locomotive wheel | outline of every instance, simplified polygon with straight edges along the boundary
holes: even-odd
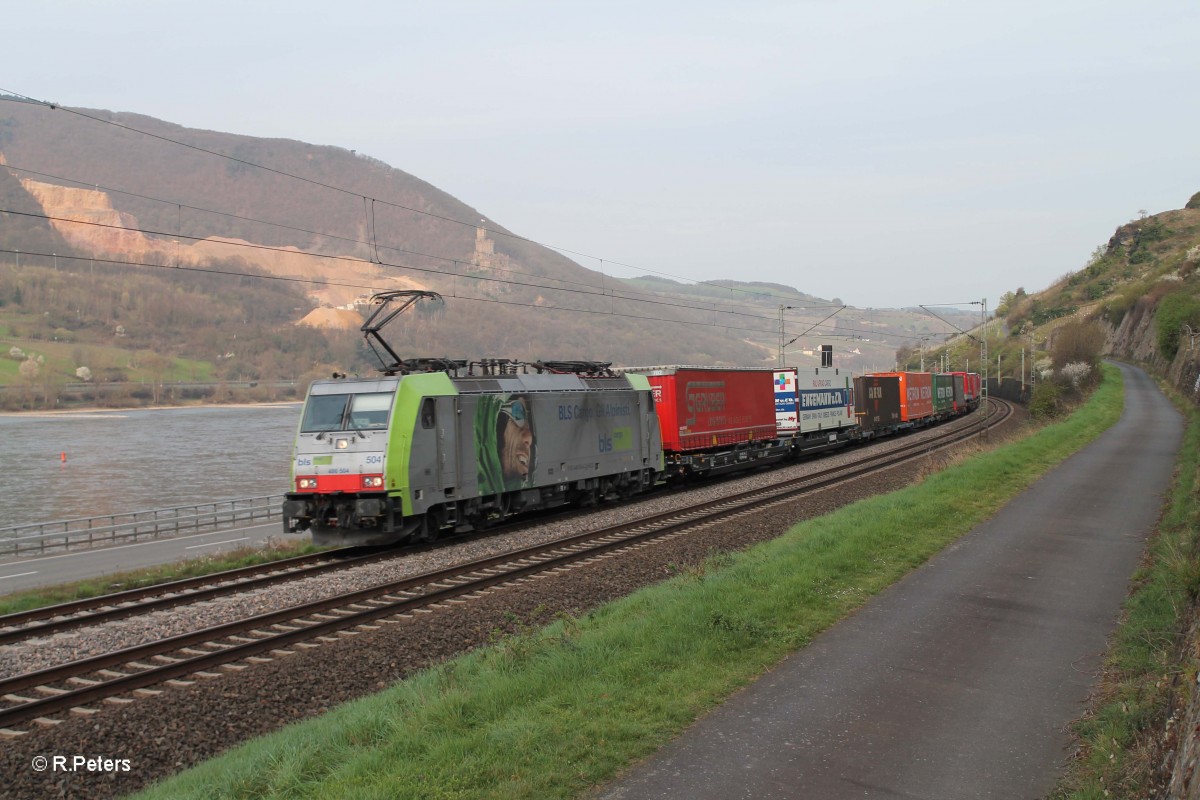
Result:
[[[431,542],[439,538],[445,522],[446,516],[446,509],[441,505],[430,508],[425,515],[420,534],[423,541]]]

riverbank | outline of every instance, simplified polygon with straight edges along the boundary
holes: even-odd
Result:
[[[75,415],[107,415],[121,416],[122,412],[143,411],[175,410],[193,408],[229,409],[246,408],[275,408],[300,407],[304,401],[302,399],[283,401],[209,403],[203,402],[169,405],[114,407],[101,407],[22,411],[0,411],[0,418],[51,418]]]
[[[113,382],[79,383],[36,386],[0,385],[0,413],[45,413],[66,410],[110,410],[201,405],[249,404],[302,401],[308,385],[308,380],[280,381],[141,383]]]

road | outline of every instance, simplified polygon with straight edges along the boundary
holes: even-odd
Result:
[[[269,539],[307,540],[308,534],[283,535],[279,521],[170,538],[35,557],[0,561],[0,594],[4,594],[111,574],[121,571],[156,566],[180,560],[208,556],[240,547],[264,545]]]
[[[653,798],[818,798],[910,798],[939,799],[1044,797],[1053,787],[1068,752],[1070,722],[1081,715],[1134,572],[1169,486],[1183,426],[1179,416],[1143,371],[1121,365],[1126,383],[1126,409],[1119,423],[1006,506],[1001,512],[690,728],[680,738],[598,794],[606,800]]]

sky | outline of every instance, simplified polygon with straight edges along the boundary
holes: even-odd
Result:
[[[731,279],[780,283],[859,307],[905,307],[986,301],[993,310],[1005,291],[1040,291],[1086,263],[1117,227],[1141,216],[1181,208],[1200,187],[1200,4],[1194,0],[880,1],[707,2],[481,2],[176,0],[0,0],[11,27],[0,52],[0,90],[68,106],[140,113],[190,127],[344,147],[371,156],[434,184],[519,235],[572,252],[579,264],[620,277],[657,274],[688,281]]]

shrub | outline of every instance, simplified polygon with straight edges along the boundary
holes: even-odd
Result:
[[[1073,362],[1067,364],[1061,368],[1060,374],[1065,380],[1069,382],[1073,389],[1079,389],[1080,385],[1088,376],[1092,371],[1092,364],[1084,362]]]
[[[1165,296],[1158,305],[1155,316],[1155,323],[1157,334],[1157,345],[1160,355],[1169,360],[1173,360],[1178,351],[1181,329],[1185,323],[1194,328],[1200,326],[1200,302],[1188,292],[1182,291]]]
[[[1030,404],[1030,412],[1033,417],[1039,419],[1052,419],[1057,417],[1064,411],[1063,391],[1059,384],[1053,381],[1045,381],[1034,386]]]
[[[1096,322],[1077,320],[1072,320],[1059,327],[1054,333],[1051,354],[1053,365],[1060,369],[1065,365],[1076,362],[1082,362],[1089,365],[1099,364],[1099,358],[1105,342],[1105,332]]]

